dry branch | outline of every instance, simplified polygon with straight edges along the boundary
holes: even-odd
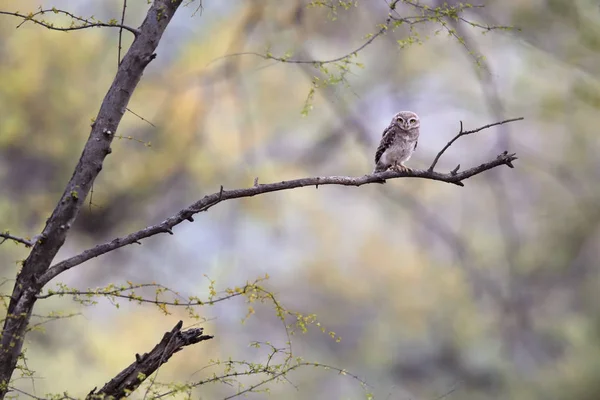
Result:
[[[86,399],[103,399],[107,398],[118,399],[123,398],[136,389],[143,381],[157,370],[161,365],[166,363],[173,354],[181,350],[186,346],[192,345],[202,341],[212,339],[214,336],[207,335],[203,335],[203,328],[194,328],[182,331],[183,322],[179,321],[171,331],[165,333],[161,341],[148,353],[142,355],[136,354],[136,360],[107,383],[97,392],[95,387],[87,396]]]
[[[442,173],[426,170],[417,170],[397,172],[391,171],[358,177],[338,176],[312,177],[267,184],[256,184],[248,188],[225,190],[221,187],[219,191],[205,197],[158,224],[144,228],[138,231],[86,250],[51,267],[40,278],[40,282],[44,285],[63,272],[91,259],[128,245],[135,243],[139,244],[141,240],[162,233],[173,234],[172,228],[187,220],[193,222],[193,215],[206,210],[219,203],[227,200],[254,196],[266,193],[310,186],[318,187],[327,185],[358,186],[373,183],[379,183],[383,180],[405,177],[428,179],[464,186],[462,181],[498,166],[506,165],[513,169],[512,162],[517,159],[516,155],[504,152],[495,159],[472,168],[460,172],[456,169],[448,173]]]
[[[428,169],[429,172],[432,172],[437,164],[437,163],[446,150],[457,140],[461,137],[476,133],[489,128],[496,126],[501,125],[512,122],[519,121],[525,119],[522,117],[517,118],[509,119],[494,123],[483,126],[472,130],[464,131],[462,121],[460,121],[460,129],[458,134],[444,146],[440,152],[436,156],[430,167]],[[458,166],[454,172],[458,171]]]

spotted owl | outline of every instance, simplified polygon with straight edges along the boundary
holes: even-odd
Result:
[[[383,172],[389,169],[396,171],[410,171],[410,169],[403,164],[408,161],[417,147],[419,134],[420,122],[419,117],[414,112],[408,111],[401,111],[394,116],[390,124],[384,131],[375,155],[375,169],[373,173]]]

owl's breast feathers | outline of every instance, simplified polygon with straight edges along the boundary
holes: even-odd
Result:
[[[375,168],[374,173],[385,171],[393,164],[401,164],[409,159],[417,147],[419,134],[418,130],[403,131],[392,124],[385,129],[380,143],[376,151],[375,158]]]

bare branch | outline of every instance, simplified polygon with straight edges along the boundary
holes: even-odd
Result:
[[[34,242],[34,241],[19,237],[11,235],[9,231],[4,231],[6,232],[0,233],[0,238],[4,238],[4,240],[0,241],[0,244],[2,244],[7,240],[11,240],[15,242],[23,244],[27,247],[29,247],[33,246]]]
[[[463,131],[463,124],[460,120],[460,130],[458,134],[450,141],[443,148],[436,156],[430,167],[428,168],[427,172],[433,172],[434,169],[437,163],[446,150],[457,140],[461,137],[476,133],[489,128],[511,122],[522,120],[525,118],[521,117],[517,118],[509,119],[494,123],[486,125],[476,129],[468,131]],[[454,172],[458,171],[459,165]]]
[[[103,27],[118,28],[121,30],[126,30],[132,33],[137,37],[140,33],[140,31],[129,26],[115,23],[107,23],[99,21],[92,21],[92,20],[79,17],[67,11],[55,9],[44,9],[28,15],[21,14],[18,12],[14,12],[0,11],[0,14],[13,16],[24,19],[17,27],[18,28],[29,21],[51,30],[61,31],[65,32],[79,30],[96,27]],[[53,25],[55,24],[39,19],[35,19],[36,16],[46,14],[46,13],[63,14],[81,23],[79,26],[74,24],[68,27],[59,27]]]
[[[129,393],[137,388],[143,381],[157,370],[160,366],[168,361],[173,354],[190,345],[213,338],[213,336],[207,335],[203,335],[203,328],[194,328],[182,331],[183,321],[179,321],[173,329],[169,332],[165,333],[161,341],[148,353],[142,355],[136,354],[136,360],[106,384],[98,391],[94,389],[87,395],[86,399],[100,399],[111,398],[118,399],[126,397]]]
[[[222,201],[239,198],[250,197],[266,193],[310,186],[338,185],[345,186],[360,186],[372,183],[380,183],[384,180],[405,177],[428,179],[464,186],[462,181],[498,166],[505,165],[513,168],[512,162],[517,159],[516,155],[504,152],[495,159],[475,167],[459,172],[440,173],[427,170],[417,170],[397,172],[391,171],[358,177],[336,176],[312,177],[266,184],[259,184],[248,188],[228,190],[224,190],[222,186],[218,192],[208,195],[160,223],[86,250],[51,267],[39,279],[40,283],[44,285],[63,272],[88,260],[128,245],[136,243],[143,239],[162,233],[172,233],[172,228],[186,220],[190,220],[193,215],[209,209]]]

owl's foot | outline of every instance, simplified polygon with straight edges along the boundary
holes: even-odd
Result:
[[[412,169],[402,164],[395,164],[391,166],[390,169],[397,172],[412,172]]]

